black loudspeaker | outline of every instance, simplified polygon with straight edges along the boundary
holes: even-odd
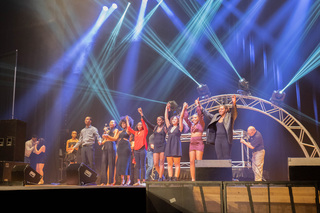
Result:
[[[25,166],[29,164],[22,162],[4,161],[0,161],[0,185],[12,185],[11,180],[11,173],[14,166],[19,165],[23,165]]]
[[[27,164],[16,164],[18,165],[14,165],[11,172],[11,185],[24,185],[31,184],[29,185],[38,184],[42,177],[39,173],[36,172],[32,167]]]
[[[89,167],[83,163],[79,164],[69,164],[67,168],[66,169],[66,174],[67,184],[70,185],[80,185],[91,184],[95,184],[97,177],[97,173]]]
[[[231,159],[229,160],[196,160],[195,163],[195,167],[196,181],[232,181],[232,164]]]
[[[24,153],[26,137],[26,123],[22,121],[18,120],[1,120],[0,123],[0,160],[5,161],[24,161]]]
[[[5,161],[1,161],[0,164],[0,185],[18,185],[33,184],[37,184],[40,180],[42,178],[40,174],[30,167],[28,163],[20,162]]]
[[[320,158],[288,158],[288,162],[289,178],[290,181],[320,181]]]
[[[147,193],[147,203],[146,208],[147,212],[196,212],[196,209],[194,199],[194,187],[192,184],[188,185],[183,184],[189,182],[179,181],[175,182],[171,185],[154,184],[150,184],[146,187]]]

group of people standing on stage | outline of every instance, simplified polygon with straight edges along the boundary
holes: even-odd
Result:
[[[147,150],[153,150],[153,165],[159,175],[158,181],[164,181],[164,163],[166,158],[167,162],[168,176],[168,181],[174,181],[179,179],[180,171],[180,160],[182,156],[182,152],[180,136],[186,127],[184,120],[190,130],[191,136],[189,150],[191,180],[195,182],[195,160],[202,160],[204,149],[204,143],[202,137],[205,127],[204,116],[210,119],[206,132],[206,142],[209,144],[214,144],[216,153],[218,159],[231,159],[231,151],[233,136],[233,131],[234,123],[237,117],[236,96],[232,96],[232,108],[222,104],[219,109],[219,113],[213,114],[209,113],[201,105],[199,99],[195,100],[196,110],[196,114],[192,115],[191,122],[188,118],[188,114],[187,110],[188,104],[184,103],[180,115],[168,116],[173,113],[169,102],[166,106],[164,116],[158,116],[155,125],[148,121],[141,108],[137,109],[141,116],[141,121],[133,128],[133,119],[129,116],[124,116],[120,118],[119,126],[122,130],[118,130],[116,120],[110,120],[109,127],[105,127],[104,132],[101,138],[97,129],[91,125],[92,120],[91,117],[85,117],[85,123],[86,127],[81,130],[79,140],[74,137],[67,142],[67,152],[75,158],[74,150],[81,148],[81,161],[88,165],[94,169],[94,143],[96,138],[102,150],[101,175],[101,183],[111,185],[115,185],[115,174],[121,175],[121,185],[130,185],[130,164],[133,160],[132,153],[133,152],[135,164],[136,176],[137,182],[133,185],[140,185],[146,180],[146,164]],[[149,138],[149,148],[147,141],[148,131],[154,132]],[[252,149],[250,142],[240,141]],[[175,167],[175,172],[173,175],[173,164]],[[263,142],[260,150],[263,149]],[[259,164],[261,170],[261,161]],[[109,175],[107,179],[107,170]]]
[[[174,181],[179,179],[180,171],[180,160],[182,156],[182,150],[180,137],[183,132],[189,127],[191,134],[189,150],[190,166],[190,173],[192,181],[195,181],[195,160],[202,160],[204,150],[203,133],[205,130],[204,116],[211,120],[206,127],[206,143],[215,145],[215,150],[217,159],[231,159],[231,150],[233,138],[233,128],[237,115],[236,96],[232,96],[232,106],[221,105],[217,114],[211,114],[201,106],[199,99],[195,100],[196,110],[196,114],[192,115],[190,122],[187,110],[188,104],[184,103],[180,115],[173,115],[172,108],[169,102],[166,106],[164,116],[158,116],[155,124],[148,121],[141,108],[137,110],[141,116],[141,121],[133,128],[134,120],[129,116],[124,116],[120,118],[119,125],[115,120],[111,120],[108,126],[104,127],[104,133],[101,138],[97,128],[91,125],[92,121],[91,117],[86,117],[84,122],[86,126],[81,130],[79,138],[77,140],[77,132],[73,130],[71,139],[67,141],[66,148],[67,154],[66,161],[71,162],[82,162],[94,169],[95,169],[94,161],[94,146],[96,138],[101,148],[102,152],[100,176],[102,184],[115,185],[115,173],[121,176],[121,185],[131,185],[131,180],[130,176],[133,172],[130,164],[135,163],[136,178],[137,182],[133,185],[141,185],[150,174],[153,166],[159,175],[158,181],[164,181],[164,163],[166,158],[167,162],[168,176],[168,181]],[[261,181],[263,178],[263,169],[265,153],[263,139],[260,132],[256,130],[252,125],[248,129],[249,138],[247,140],[241,139],[240,142],[253,150],[252,159],[252,166],[256,181]],[[25,143],[25,162],[34,166],[39,174],[43,176],[43,169],[45,164],[46,154],[45,140],[41,137],[38,141],[37,135],[33,135],[32,138]],[[147,139],[149,130],[152,132],[148,144]],[[148,156],[148,170],[146,170],[146,159]],[[175,168],[175,172],[173,174],[173,164]],[[40,182],[43,183],[43,177]]]

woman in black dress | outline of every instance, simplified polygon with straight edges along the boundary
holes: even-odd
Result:
[[[215,145],[215,149],[216,153],[218,159],[231,159],[231,152],[233,137],[233,133],[234,123],[237,117],[236,95],[232,95],[232,106],[231,110],[227,105],[221,105],[219,108],[219,113],[214,114],[214,115],[210,113],[202,107],[199,101],[197,103],[200,107],[204,115],[211,120],[207,127],[207,133],[206,135],[207,139],[207,143]]]
[[[43,169],[45,164],[46,158],[46,151],[45,140],[42,138],[40,138],[39,141],[36,142],[34,152],[37,156],[36,157],[36,162],[37,162],[36,166],[36,170],[42,177],[40,181],[39,180],[39,184],[43,184],[44,182],[43,178],[44,174],[44,173]]]
[[[167,143],[165,148],[165,152],[164,153],[167,159],[168,167],[168,171],[169,181],[174,181],[178,179],[180,174],[180,161],[182,154],[181,142],[180,137],[183,130],[183,116],[175,116],[171,117],[170,122],[168,116],[168,112],[170,109],[170,104],[168,103],[165,109],[165,121],[167,129],[168,135]],[[184,115],[184,113],[186,109],[186,103],[185,103],[182,110],[181,115]],[[175,166],[175,175],[173,178],[173,162]]]
[[[143,113],[141,108],[139,108],[138,111],[143,119],[145,121],[149,128],[153,130],[153,136],[154,136],[153,140],[154,144],[153,151],[153,160],[154,166],[159,175],[159,177],[158,181],[162,181],[163,180],[164,168],[164,164],[165,158],[164,153],[166,144],[166,140],[167,128],[164,124],[164,117],[162,116],[158,116],[157,119],[157,125],[155,125],[149,122],[145,117]]]
[[[101,185],[105,185],[107,182],[107,185],[114,185],[115,183],[114,173],[115,169],[116,151],[116,142],[118,138],[119,132],[117,128],[117,124],[115,120],[110,120],[108,128],[107,126],[104,128],[103,141],[100,143],[102,151],[101,164]],[[107,181],[107,172],[109,168],[109,176]]]
[[[118,157],[117,162],[117,173],[120,174],[121,178],[121,185],[125,185],[130,185],[131,181],[130,180],[130,162],[131,152],[130,137],[131,133],[127,130],[126,116],[122,116],[119,125],[123,130],[119,133],[118,145],[117,150]],[[129,122],[130,126],[133,126],[133,120],[129,115]],[[127,181],[126,184],[125,183],[125,176],[127,177]]]

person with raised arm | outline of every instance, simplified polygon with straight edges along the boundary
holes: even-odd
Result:
[[[185,109],[184,117],[184,121],[185,120],[190,129],[191,134],[189,150],[190,166],[190,172],[192,181],[195,181],[195,160],[202,160],[204,148],[204,144],[202,138],[203,132],[205,127],[205,123],[203,119],[203,115],[200,108],[199,103],[199,97],[195,102],[195,103],[197,107],[196,109],[197,113],[193,115],[192,116],[192,124],[189,120],[188,117],[188,113]]]
[[[134,186],[138,186],[144,184],[146,177],[146,159],[147,141],[146,136],[147,138],[148,131],[147,127],[143,118],[141,118],[141,122],[138,123],[135,128],[137,130],[134,130],[130,127],[129,122],[129,117],[127,116],[126,118],[128,131],[133,134],[135,139],[134,146],[134,155],[136,163],[137,183],[134,184]],[[142,177],[142,179],[143,183],[140,182]]]
[[[167,143],[166,145],[164,154],[167,159],[168,167],[168,171],[169,181],[175,181],[179,179],[180,171],[180,162],[182,154],[181,142],[180,137],[183,130],[183,115],[186,109],[187,105],[188,104],[184,103],[180,118],[179,116],[172,116],[169,121],[168,115],[170,108],[170,104],[168,103],[165,109],[165,123],[167,128],[168,136]],[[175,166],[175,175],[173,178],[173,162]]]
[[[159,177],[158,181],[163,181],[164,169],[164,164],[165,158],[164,153],[166,144],[166,140],[167,128],[164,124],[165,120],[163,116],[158,116],[157,119],[157,125],[155,125],[149,122],[145,117],[143,113],[141,108],[138,109],[138,110],[140,114],[143,119],[147,124],[149,128],[153,130],[153,140],[154,144],[153,151],[153,160],[154,166],[159,175]]]
[[[231,109],[226,105],[221,105],[219,108],[219,113],[214,114],[214,115],[210,113],[205,109],[201,106],[200,101],[197,101],[197,105],[199,105],[204,116],[211,120],[207,127],[206,136],[207,138],[206,143],[215,145],[215,149],[216,153],[218,159],[231,159],[231,152],[233,137],[233,130],[235,121],[237,117],[236,95],[232,95],[232,105]]]
[[[130,176],[131,178],[130,168],[131,150],[131,146],[130,142],[132,138],[132,134],[128,131],[128,126],[133,126],[133,119],[129,116],[122,116],[120,119],[119,125],[122,129],[123,130],[119,132],[119,139],[118,143],[117,152],[118,156],[116,170],[117,168],[117,174],[121,176],[121,185],[127,186],[130,185],[131,181]],[[127,122],[126,117],[128,117],[129,123],[127,126]],[[125,181],[125,175],[127,180]]]

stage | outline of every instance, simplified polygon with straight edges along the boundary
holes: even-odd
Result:
[[[319,203],[319,182],[253,182],[245,181],[241,182],[237,181],[185,181],[167,182],[169,181],[155,182],[147,182],[145,187],[143,186],[136,187],[130,186],[106,186],[90,185],[86,186],[66,185],[37,185],[15,186],[0,186],[0,192],[3,203],[11,202],[16,200],[18,205],[29,205],[34,202],[44,204],[49,208],[56,209],[68,209],[73,210],[93,209],[97,207],[101,208],[113,206],[118,211],[132,211],[133,209],[137,212],[247,212],[319,212],[320,208]]]

